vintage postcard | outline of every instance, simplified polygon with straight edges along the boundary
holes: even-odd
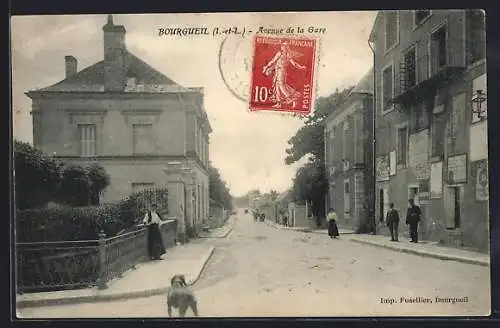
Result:
[[[465,10],[408,10],[404,11],[60,15],[12,17],[12,68],[15,189],[15,305],[18,318],[103,318],[238,317],[485,316],[490,314],[489,167],[488,163],[485,11]]]

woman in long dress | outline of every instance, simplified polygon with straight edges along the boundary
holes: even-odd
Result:
[[[147,236],[148,250],[148,254],[151,259],[156,260],[160,260],[162,255],[166,253],[159,225],[162,219],[157,210],[156,204],[152,204],[150,208],[145,215],[143,220],[144,224],[148,227]]]
[[[292,104],[292,108],[296,108],[296,100],[300,97],[300,93],[287,83],[287,71],[290,64],[297,69],[303,70],[307,67],[298,63],[295,59],[303,54],[293,51],[290,47],[288,42],[284,41],[281,45],[280,50],[275,55],[263,68],[263,73],[267,76],[273,74],[273,82],[271,91],[272,95],[271,98],[276,104],[272,107],[279,108],[283,103],[288,104]]]
[[[335,238],[339,237],[339,233],[336,221],[337,219],[337,215],[333,208],[330,208],[328,214],[327,213],[328,227],[328,234],[330,237],[331,238]]]

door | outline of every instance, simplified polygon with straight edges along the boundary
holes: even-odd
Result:
[[[448,229],[453,229],[460,228],[461,222],[461,195],[459,187],[447,187],[446,190],[445,201],[446,223]]]
[[[418,187],[409,187],[408,190],[408,195],[409,195],[408,199],[413,199],[415,204],[415,205],[420,206],[418,193],[419,193]]]

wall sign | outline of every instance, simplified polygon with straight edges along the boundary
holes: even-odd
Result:
[[[460,155],[452,156],[448,157],[447,165],[448,179],[448,183],[451,184],[465,183],[467,180],[467,154],[462,154],[464,155]]]
[[[487,201],[489,198],[489,183],[488,168],[487,161],[486,160],[478,162],[477,161],[476,184],[476,200],[481,201]]]
[[[389,181],[389,176],[390,168],[389,157],[388,155],[385,155],[377,157],[376,162],[376,181],[378,182],[385,181]]]

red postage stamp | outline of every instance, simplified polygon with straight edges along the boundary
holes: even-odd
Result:
[[[253,63],[250,87],[249,107],[251,111],[272,111],[287,112],[305,115],[310,114],[313,101],[314,79],[316,56],[316,40],[304,38],[293,38],[256,36],[254,42]]]

